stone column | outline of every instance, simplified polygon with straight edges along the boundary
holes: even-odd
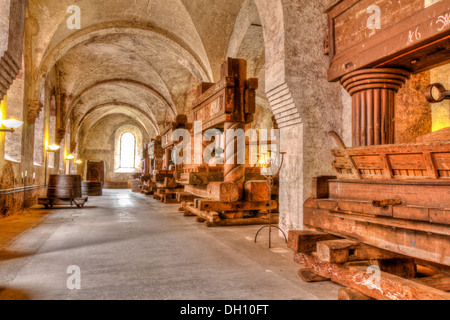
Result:
[[[353,72],[345,76],[341,79],[341,83],[352,97],[352,142],[354,147],[359,146],[365,146],[391,144],[395,143],[395,95],[411,76],[410,72],[400,69],[364,69]]]

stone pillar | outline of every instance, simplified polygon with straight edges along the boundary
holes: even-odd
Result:
[[[400,69],[364,69],[353,72],[345,76],[341,79],[341,83],[352,97],[352,142],[354,147],[359,146],[365,146],[391,144],[395,143],[395,95],[410,77],[410,72]]]

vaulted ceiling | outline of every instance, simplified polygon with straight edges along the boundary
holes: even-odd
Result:
[[[190,107],[190,94],[200,81],[214,82],[219,80],[221,64],[230,52],[230,43],[235,47],[233,54],[249,60],[249,74],[256,77],[264,77],[264,41],[258,15],[253,0],[110,0],[106,1],[78,0],[30,0],[27,21],[31,45],[29,63],[33,73],[33,93],[35,100],[39,95],[39,83],[51,73],[58,74],[58,85],[66,98],[61,112],[66,124],[70,121],[72,128],[76,133],[82,127],[84,132],[109,115],[116,114],[136,119],[150,137],[159,133],[165,121],[177,114],[186,113]],[[70,29],[66,23],[71,14],[66,11],[72,4],[80,7],[81,29]]]

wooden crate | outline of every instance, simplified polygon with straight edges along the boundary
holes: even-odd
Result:
[[[404,179],[427,180],[431,179],[450,180],[450,141],[440,141],[436,142],[414,143],[407,144],[349,148],[342,150],[333,150],[332,154],[335,158],[333,166],[339,177],[343,179],[396,179],[400,180]]]

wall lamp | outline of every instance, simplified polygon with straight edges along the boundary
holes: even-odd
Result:
[[[9,119],[7,120],[2,120],[0,123],[7,129],[0,129],[0,132],[8,132],[12,133],[17,129],[23,126],[23,121],[21,121],[13,119]]]

